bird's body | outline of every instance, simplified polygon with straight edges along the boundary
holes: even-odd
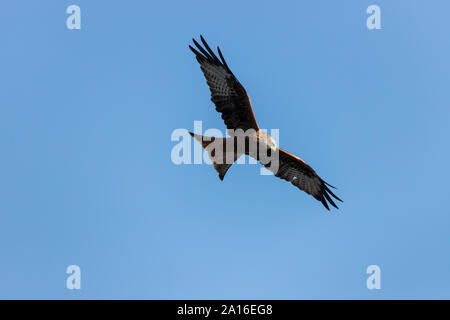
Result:
[[[231,133],[229,138],[219,138],[205,137],[191,133],[194,138],[202,144],[211,159],[215,169],[219,173],[219,177],[222,181],[227,171],[237,158],[244,154],[248,155],[262,163],[265,167],[273,172],[275,176],[288,181],[298,188],[311,195],[318,200],[329,210],[328,202],[337,208],[332,198],[342,201],[327,187],[332,187],[318,176],[312,168],[301,159],[278,147],[274,139],[259,128],[248,96],[244,88],[230,70],[219,48],[217,48],[221,61],[212,51],[202,36],[201,38],[204,48],[193,39],[196,49],[191,46],[188,47],[194,52],[206,79],[211,92],[211,100],[215,105],[217,111],[221,113],[225,124]]]
[[[280,152],[274,139],[262,130],[254,130],[250,129],[245,132],[233,134],[228,138],[221,138],[207,137],[191,133],[193,137],[203,145],[207,152],[211,153],[210,157],[213,162],[220,164],[231,164],[242,155],[247,155],[258,161],[262,160],[261,154]],[[211,143],[216,142],[213,149]],[[227,155],[231,161],[226,159]],[[220,149],[220,157],[218,151]],[[229,156],[233,154],[232,158]]]
[[[270,135],[260,129],[253,134],[249,136],[249,146],[250,150],[247,154],[254,158],[256,160],[260,160],[259,155],[260,157],[259,152],[255,154],[255,150],[251,150],[250,146],[252,145],[256,145],[261,147],[262,149],[267,150],[272,150],[273,152],[278,150],[278,147],[276,142]]]

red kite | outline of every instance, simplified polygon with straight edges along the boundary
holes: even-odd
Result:
[[[194,52],[199,63],[211,92],[211,99],[224,121],[227,128],[235,130],[242,129],[243,131],[254,130],[254,134],[246,138],[245,154],[249,155],[261,162],[259,153],[250,152],[247,144],[253,139],[265,147],[268,153],[274,152],[278,153],[278,163],[277,170],[271,170],[270,163],[263,163],[264,166],[273,172],[275,176],[290,182],[295,186],[309,194],[319,201],[329,210],[328,203],[338,209],[332,197],[342,202],[328,187],[334,188],[317,175],[315,171],[305,162],[301,159],[276,146],[272,138],[259,129],[250,101],[245,89],[231,71],[218,46],[217,50],[221,60],[216,56],[202,36],[200,36],[204,48],[193,38],[193,42],[197,49],[189,45],[190,49]],[[207,150],[221,181],[234,161],[241,155],[234,150],[234,156],[232,162],[218,161],[217,156],[207,148],[210,143],[220,138],[204,137],[190,133]],[[235,136],[227,139],[235,139]]]

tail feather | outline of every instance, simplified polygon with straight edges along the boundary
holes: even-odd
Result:
[[[193,137],[200,143],[207,153],[212,162],[214,169],[218,172],[220,180],[223,180],[229,168],[231,167],[232,163],[227,163],[227,152],[226,148],[227,144],[225,140],[233,138],[223,138],[207,137],[189,132],[189,134]],[[237,158],[237,154],[232,151],[228,151],[234,153],[232,159],[233,163]],[[221,139],[220,143],[210,146],[212,142],[218,141],[216,140]],[[216,150],[217,146],[223,146],[223,150]]]

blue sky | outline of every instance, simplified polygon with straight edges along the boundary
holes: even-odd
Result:
[[[448,15],[450,4],[446,1],[227,1],[164,1],[3,1],[0,6],[1,51],[0,106],[0,213],[0,298],[122,299],[190,299],[245,298],[264,299],[359,298],[363,299],[424,298],[450,298],[450,257],[448,191],[450,150],[449,107],[450,55]],[[209,91],[195,59],[187,47],[191,38],[203,34],[212,46],[220,45],[229,65],[249,93],[260,127],[280,129],[280,146],[308,161],[325,180],[338,187],[337,194],[345,200],[338,211],[327,212],[317,201],[286,182],[259,174],[259,166],[233,166],[222,183],[208,165],[174,165],[170,160],[172,130],[179,128],[192,129],[194,119],[203,121],[204,128],[225,128],[209,99]],[[82,7],[82,30],[66,29],[66,8],[73,3]],[[81,266],[82,290],[66,289],[66,267],[73,264]],[[366,29],[366,8],[372,4],[380,5],[382,30]],[[381,290],[366,289],[366,267],[373,264],[381,267]]]

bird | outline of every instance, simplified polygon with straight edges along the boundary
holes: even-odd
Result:
[[[256,120],[249,97],[245,89],[228,66],[219,47],[217,49],[220,60],[209,46],[202,35],[199,36],[203,46],[193,39],[194,47],[189,44],[189,49],[194,53],[211,92],[211,100],[215,105],[215,109],[220,113],[228,130],[235,131],[254,132],[246,137],[244,151],[238,152],[235,144],[233,150],[226,150],[225,140],[230,139],[237,140],[237,135],[226,138],[207,137],[189,132],[206,150],[214,165],[214,169],[218,172],[220,180],[224,179],[225,174],[237,158],[242,154],[246,154],[258,160],[267,168],[273,172],[276,177],[291,182],[294,186],[310,195],[322,203],[326,209],[330,210],[329,204],[338,209],[335,200],[344,202],[329,189],[337,189],[325,181],[302,159],[278,147],[273,138],[260,129]],[[250,152],[249,147],[249,142],[260,142],[261,148],[265,148],[268,154],[277,153],[278,166],[275,171],[270,167],[271,163],[262,163],[258,152]],[[220,147],[207,150],[213,142],[222,142],[223,151]],[[223,161],[225,154],[230,155],[231,151],[231,161]]]

